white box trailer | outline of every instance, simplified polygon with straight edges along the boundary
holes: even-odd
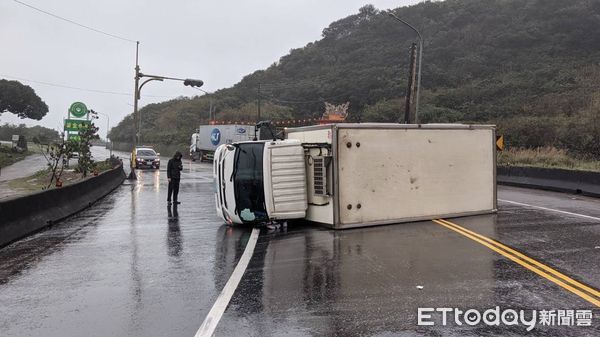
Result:
[[[301,218],[339,229],[496,212],[496,169],[495,130],[494,126],[478,125],[436,124],[412,125],[370,124],[334,124],[286,129],[286,140],[239,143],[217,150],[218,157],[214,167],[217,186],[217,210],[226,221],[232,223],[249,223],[261,221]],[[251,188],[249,172],[260,178]],[[229,205],[225,205],[219,196],[228,195]],[[239,172],[245,178],[236,179]],[[227,172],[219,178],[219,171]]]
[[[214,152],[217,147],[223,144],[230,144],[236,142],[251,140],[254,138],[254,126],[235,124],[229,125],[200,125],[196,133],[192,134],[190,149],[190,160],[212,161]]]
[[[495,130],[494,126],[441,124],[410,125],[396,124],[336,124],[319,126],[288,129],[286,135],[288,139],[296,139],[305,144],[331,144],[331,150],[325,156],[322,147],[315,146],[307,149],[308,202],[306,219],[325,224],[334,228],[344,228],[489,213],[496,211],[496,188],[495,171],[496,165]]]

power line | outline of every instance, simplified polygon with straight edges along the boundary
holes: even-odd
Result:
[[[33,80],[27,79],[8,75],[0,74],[0,77],[2,77],[20,81],[33,83],[55,87],[88,92],[116,95],[127,96],[132,96],[134,93],[120,92],[110,91],[94,89],[84,88],[71,86],[55,83]],[[161,98],[169,98],[177,95],[168,96],[156,95],[142,95],[146,97]]]
[[[8,75],[0,74],[0,76],[11,79],[16,80],[44,85],[69,89],[76,90],[106,94],[129,96],[133,95],[131,93],[119,92],[101,90],[84,88],[71,86],[60,84],[48,82],[33,80],[22,78],[17,77]]]
[[[91,27],[74,21],[49,12],[33,6],[24,2],[17,0],[12,0],[19,4],[27,7],[34,10],[53,17],[60,20],[67,22],[86,29],[114,38],[133,43],[138,42],[124,37],[113,34]]]

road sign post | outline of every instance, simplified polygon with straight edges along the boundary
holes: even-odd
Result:
[[[504,136],[502,135],[497,135],[496,138],[496,150],[499,151],[503,151],[504,149],[505,142],[504,141]]]

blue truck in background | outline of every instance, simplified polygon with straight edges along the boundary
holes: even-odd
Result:
[[[190,159],[193,161],[200,160],[201,162],[208,161],[212,161],[215,149],[220,145],[243,141],[253,140],[254,136],[254,126],[248,125],[231,124],[227,125],[200,125],[193,135],[192,133],[190,149]]]

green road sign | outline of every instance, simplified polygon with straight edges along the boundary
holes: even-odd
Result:
[[[68,141],[77,141],[77,142],[81,140],[81,136],[80,138],[79,134],[69,134],[67,138]]]
[[[72,103],[69,109],[69,112],[72,116],[80,118],[85,116],[88,112],[88,110],[85,104],[81,102],[75,102],[73,103]]]
[[[91,124],[91,121],[86,120],[66,119],[64,123],[64,130],[67,131],[79,131],[84,130],[90,128]]]

